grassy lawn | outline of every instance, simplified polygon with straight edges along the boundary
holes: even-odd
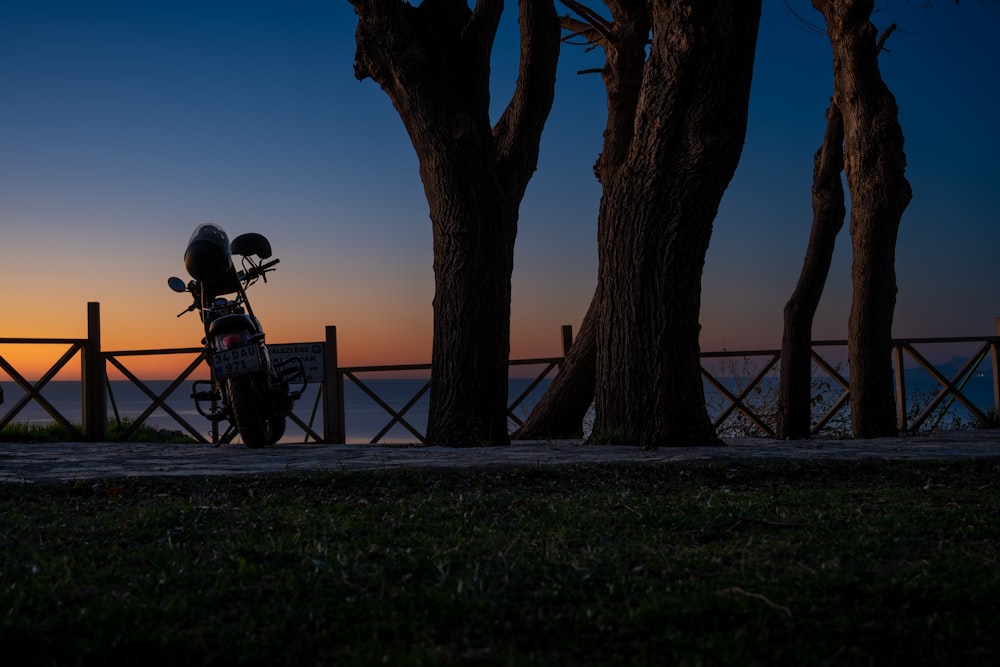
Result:
[[[74,425],[75,430],[71,430],[55,422],[45,422],[41,423],[11,423],[0,429],[0,442],[48,442],[84,440],[80,424]],[[162,429],[141,423],[126,440],[139,442],[192,443],[197,441],[181,431]],[[109,420],[107,428],[107,439],[118,440],[124,432],[132,426],[132,421],[128,418],[121,420]]]
[[[0,486],[0,646],[20,664],[140,664],[641,665],[906,664],[997,665],[1000,659],[1000,464],[995,462],[817,463],[783,462],[743,464],[598,465],[460,471],[401,471],[294,474],[258,477],[136,479]]]

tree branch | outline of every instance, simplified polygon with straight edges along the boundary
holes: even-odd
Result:
[[[590,8],[574,0],[560,0],[561,3],[581,17],[586,24],[589,25],[592,30],[600,35],[600,39],[609,44],[612,38],[610,22]],[[589,41],[593,43],[597,41],[595,38],[588,37]]]
[[[519,0],[520,62],[518,77],[513,97],[493,129],[499,174],[519,201],[537,164],[541,133],[555,97],[555,81],[560,43],[560,23],[552,0]]]
[[[884,45],[887,40],[892,33],[896,30],[897,26],[894,22],[885,30],[879,39],[876,45],[876,53],[880,52],[884,49]]]
[[[475,33],[474,40],[482,45],[484,51],[481,55],[488,63],[499,24],[503,9],[503,0],[477,0],[473,10],[472,17],[469,23],[469,33]]]
[[[562,38],[563,43],[570,43],[571,40],[577,37],[582,37],[591,48],[602,43],[603,39],[597,31],[588,23],[575,19],[568,15],[560,17],[561,27],[570,33]]]

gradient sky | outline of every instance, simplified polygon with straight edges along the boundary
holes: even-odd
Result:
[[[86,335],[86,302],[101,302],[105,350],[191,346],[201,337],[196,316],[175,317],[189,302],[166,287],[166,277],[183,274],[183,247],[197,223],[216,222],[231,234],[258,231],[268,236],[281,263],[269,283],[256,285],[250,295],[272,343],[322,340],[325,325],[337,325],[342,365],[429,361],[433,287],[430,221],[413,149],[387,96],[370,80],[359,82],[353,76],[355,15],[347,0],[247,1],[198,0],[0,0],[0,337],[74,337]],[[997,129],[1000,3],[939,2],[929,9],[902,0],[887,2],[874,19],[879,28],[899,24],[880,60],[884,77],[898,99],[914,196],[900,228],[897,265],[899,292],[894,331],[897,337],[992,335],[1000,307],[996,295],[1000,246],[1000,133]],[[807,29],[777,0],[765,0],[744,155],[719,212],[703,278],[703,350],[770,348],[780,345],[782,308],[797,279],[811,224],[810,191],[813,154],[822,137],[831,86],[830,46],[824,35]],[[564,46],[558,76],[556,101],[543,136],[540,164],[521,208],[512,303],[512,357],[558,356],[560,324],[579,326],[595,286],[598,186],[592,174],[606,115],[600,77],[575,73],[602,63],[601,53]],[[844,229],[813,337],[845,338],[850,297],[850,240]],[[494,59],[494,119],[509,99],[516,75],[516,3],[510,1]],[[789,1],[806,20],[822,25],[822,18],[806,0]]]

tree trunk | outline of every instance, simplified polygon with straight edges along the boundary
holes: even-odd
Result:
[[[846,212],[841,174],[843,167],[843,122],[839,109],[832,102],[826,113],[827,125],[822,144],[815,154],[812,193],[813,222],[804,262],[797,285],[784,310],[784,325],[781,353],[781,367],[779,393],[778,434],[779,438],[808,438],[811,434],[811,411],[812,325],[830,269],[836,237],[844,223]]]
[[[878,64],[879,41],[876,28],[869,20],[873,7],[873,0],[813,0],[813,5],[824,14],[833,51],[835,103],[843,113],[845,138],[845,171],[851,196],[851,215],[853,299],[849,323],[848,344],[851,396],[852,434],[856,439],[895,435],[897,431],[891,358],[891,331],[897,288],[894,268],[896,239],[902,215],[911,198],[911,188],[905,176],[904,140],[895,99],[882,79]]]
[[[713,222],[720,201],[739,160],[745,135],[751,76],[761,0],[728,0],[716,2],[650,2],[653,42],[645,70],[631,146],[623,167],[606,187],[601,207],[599,246],[602,316],[597,338],[596,438],[635,443],[646,447],[719,443],[706,408],[700,367],[699,333],[701,277]]]
[[[503,6],[502,0],[480,0],[471,11],[466,0],[426,0],[416,8],[398,0],[351,0],[359,18],[356,36],[355,76],[374,79],[390,97],[405,126],[418,157],[433,230],[435,290],[432,371],[427,442],[451,447],[508,443],[506,412],[511,290],[510,283],[519,206],[537,162],[541,132],[552,104],[559,45],[559,22],[552,2],[520,0],[521,65],[513,98],[494,128],[490,128],[489,109],[490,54]]]
[[[581,37],[593,45],[601,47],[607,59],[601,73],[607,94],[607,119],[602,150],[594,166],[595,176],[602,185],[609,183],[624,163],[633,136],[635,117],[646,57],[645,48],[649,38],[650,24],[645,0],[620,0],[607,2],[612,18],[606,21],[575,0],[566,0],[562,2],[586,19],[582,21],[566,16],[561,19],[563,28],[576,38]],[[543,396],[513,437],[520,439],[541,438],[575,438],[581,436],[583,419],[593,402],[596,372],[596,346],[597,328],[601,321],[600,280],[576,338],[557,374]],[[599,230],[604,223],[602,218],[598,220]]]

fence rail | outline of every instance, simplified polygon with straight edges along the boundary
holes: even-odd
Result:
[[[189,378],[205,359],[204,348],[180,348],[153,350],[142,350],[103,352],[105,361],[122,373],[129,381],[143,392],[153,402],[119,434],[119,439],[126,439],[140,427],[157,409],[161,409],[171,416],[173,420],[197,440],[203,442],[207,441],[205,437],[166,402],[167,398]],[[168,386],[164,391],[157,393],[128,368],[124,364],[122,357],[178,355],[180,354],[194,355],[195,357]],[[218,437],[217,425],[213,423],[213,441]],[[112,407],[118,420],[117,408],[112,400]]]
[[[0,368],[24,392],[0,417],[0,429],[8,425],[32,401],[42,408],[53,420],[72,434],[91,441],[107,440],[109,393],[115,420],[120,420],[108,378],[109,367],[114,368],[147,397],[150,403],[115,437],[126,440],[159,409],[199,442],[210,440],[166,402],[205,362],[204,350],[200,347],[138,350],[102,351],[99,303],[88,303],[88,338],[0,338],[0,345],[39,345],[66,346],[64,353],[35,381],[30,381],[1,353]],[[899,339],[891,343],[897,406],[897,423],[900,433],[937,429],[944,415],[957,403],[975,424],[994,427],[1000,414],[1000,318],[997,319],[997,336]],[[336,327],[328,326],[322,346],[323,350],[323,378],[308,420],[293,412],[290,418],[304,433],[304,439],[334,443],[346,443],[345,384],[349,381],[386,413],[386,421],[369,442],[380,442],[393,428],[401,427],[417,441],[425,442],[425,434],[414,424],[413,409],[429,390],[430,382],[425,380],[400,408],[394,408],[371,384],[369,375],[430,373],[430,364],[339,367],[337,357]],[[743,432],[769,437],[775,436],[775,378],[780,362],[780,350],[702,352],[701,357],[706,394],[715,400],[713,421],[716,429],[739,428]],[[813,434],[821,434],[849,412],[850,382],[840,368],[843,362],[831,361],[831,350],[846,351],[847,341],[815,341],[811,344],[815,386],[822,386],[825,399],[812,425]],[[44,388],[79,354],[81,366],[81,423],[79,427],[41,394]],[[557,372],[572,343],[572,328],[562,327],[563,356],[509,361],[511,367],[534,366],[542,369],[528,379],[528,385],[508,404],[508,419],[515,428],[522,423],[516,411],[539,386]],[[128,365],[133,358],[188,354],[192,359],[165,388],[157,392]],[[944,345],[948,350],[966,345],[973,351],[948,371],[930,361],[924,348]],[[920,405],[908,399],[909,371],[920,370],[936,385],[933,395]],[[967,385],[972,377],[983,377],[992,376],[992,406],[977,404],[967,393]],[[313,422],[322,402],[322,427],[317,430]],[[219,439],[218,429],[213,425],[212,442]]]
[[[892,341],[892,351],[898,431],[902,433],[936,429],[937,424],[927,425],[932,418],[941,419],[956,401],[961,405],[975,424],[982,427],[996,426],[1000,408],[1000,336],[896,339]],[[711,352],[702,353],[702,375],[706,384],[718,392],[725,404],[718,410],[713,422],[716,429],[721,429],[727,421],[735,417],[749,423],[747,430],[766,437],[774,437],[776,433],[776,375],[781,353],[778,349],[763,350]],[[837,349],[846,352],[847,340],[820,340],[812,342],[813,387],[825,385],[838,393],[826,400],[811,427],[812,434],[817,435],[830,429],[836,418],[846,419],[849,411],[850,389],[849,379],[840,371],[839,364],[831,361],[824,350]],[[945,345],[950,348],[970,344],[978,346],[950,376],[929,360],[918,348],[933,345]],[[909,370],[922,370],[936,385],[934,394],[919,405],[908,390],[907,361],[915,362]],[[751,374],[734,384],[732,374],[707,370],[705,361],[713,359],[757,360],[751,365]],[[987,374],[992,378],[992,405],[988,408],[975,404],[965,391],[967,384],[977,374]],[[749,400],[757,394],[766,394],[766,398],[755,405]],[[988,371],[980,370],[988,358],[991,362]],[[957,355],[948,360],[952,362],[962,357]],[[914,407],[920,411],[913,415]],[[1000,319],[997,323],[1000,332]]]
[[[0,338],[0,344],[65,345],[70,346],[55,363],[35,382],[30,382],[11,364],[0,354],[0,366],[16,384],[24,390],[24,395],[10,407],[0,420],[0,428],[5,427],[29,402],[34,401],[50,415],[55,422],[66,428],[69,432],[82,434],[80,430],[74,425],[42,395],[41,391],[71,359],[84,349],[88,342],[86,339],[28,338]]]
[[[389,418],[368,443],[373,444],[380,441],[397,425],[402,427],[421,443],[425,443],[425,435],[405,417],[428,392],[430,387],[430,379],[424,381],[416,391],[410,396],[399,410],[395,409],[380,396],[376,390],[369,385],[361,375],[366,374],[405,373],[422,372],[429,375],[431,364],[408,364],[404,365],[372,366],[362,366],[338,368],[336,372],[338,384],[342,391],[345,381],[349,381],[356,386],[386,413]],[[509,367],[526,366],[543,366],[542,370],[529,379],[527,387],[521,390],[507,405],[507,415],[509,422],[519,426],[522,422],[516,411],[539,385],[557,370],[564,357],[509,360]],[[337,437],[337,442],[345,442],[346,435],[342,430]]]

